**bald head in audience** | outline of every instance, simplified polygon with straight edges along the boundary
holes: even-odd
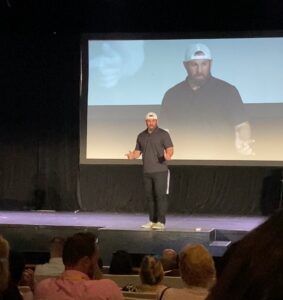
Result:
[[[177,252],[173,249],[168,248],[163,250],[161,258],[161,263],[162,263],[165,274],[165,275],[174,276],[179,276],[180,274],[179,275],[178,263],[179,261]]]

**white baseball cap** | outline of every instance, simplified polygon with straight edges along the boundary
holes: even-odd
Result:
[[[146,114],[145,119],[145,120],[152,119],[156,119],[157,120],[158,119],[157,114],[153,112],[150,112]]]
[[[192,45],[186,50],[185,57],[185,61],[197,60],[204,59],[211,60],[211,53],[209,48],[205,45],[200,43],[197,43]]]

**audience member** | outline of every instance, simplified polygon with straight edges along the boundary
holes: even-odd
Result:
[[[163,279],[164,275],[163,267],[162,266],[161,261],[154,256],[150,255],[146,255],[142,260],[140,267],[140,273],[139,273],[141,284],[137,286],[135,286],[131,284],[129,284],[123,288],[124,291],[137,292],[151,292],[156,293],[161,290],[162,290],[167,287],[161,284],[161,283]]]
[[[164,270],[164,274],[167,276],[180,276],[180,274],[178,266],[178,256],[177,252],[173,249],[164,249],[162,253],[161,260],[162,265]]]
[[[125,274],[125,275],[129,274],[133,274],[133,267],[131,255],[126,251],[124,250],[118,250],[114,253],[113,253],[110,264],[109,273],[112,274],[118,274],[122,275]]]
[[[179,265],[181,277],[186,285],[186,288],[166,288],[158,295],[158,299],[167,300],[172,300],[176,299],[181,300],[185,299],[196,300],[203,300],[207,297],[209,289],[211,288],[214,282],[216,273],[213,259],[205,247],[199,244],[195,244],[191,245],[187,245],[180,253],[179,258]]]
[[[63,262],[62,255],[64,244],[64,239],[60,237],[54,237],[50,242],[49,248],[50,256],[49,262],[44,264],[38,265],[35,266],[34,277],[35,282],[36,282],[45,277],[55,277],[61,275],[64,271],[65,267]]]
[[[9,245],[7,240],[5,240],[1,235],[0,237],[0,281],[0,290],[1,292],[7,289],[9,281],[9,275],[10,277],[9,270],[9,265],[8,261],[9,253]]]
[[[21,300],[23,299],[19,291],[17,286],[14,282],[10,280],[9,261],[9,251],[10,249],[8,241],[1,236],[0,237],[0,299],[3,300]]]
[[[94,271],[93,278],[97,280],[102,279],[103,277],[103,271],[104,273],[103,265],[103,261],[101,257],[99,256],[97,260],[97,265]]]
[[[10,282],[11,281],[14,286],[17,286],[24,300],[32,300],[33,298],[34,277],[34,273],[32,269],[30,268],[26,268],[26,263],[25,256],[21,253],[13,251],[10,251],[9,258]]]
[[[35,300],[47,300],[62,299],[66,300],[70,299],[83,300],[101,300],[105,299],[110,300],[122,300],[123,298],[122,294],[118,286],[112,281],[108,279],[92,280],[95,269],[99,267],[97,266],[98,254],[97,244],[95,243],[96,239],[94,235],[90,233],[77,233],[66,240],[63,251],[63,261],[65,266],[65,270],[59,278],[53,278],[45,279],[38,283],[35,288]]]
[[[223,269],[219,271],[217,282],[206,300],[246,300],[250,299],[265,300],[283,300],[283,209],[273,215],[262,224],[249,233],[243,238],[231,246],[226,252],[223,257],[224,264]]]
[[[163,267],[161,261],[154,256],[148,255],[143,258],[140,268],[140,273],[141,285],[139,288],[140,291],[144,291],[157,292],[165,288],[165,286],[161,284],[162,281],[164,276],[164,272]]]

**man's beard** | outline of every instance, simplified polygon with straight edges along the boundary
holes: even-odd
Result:
[[[203,78],[199,78],[189,77],[188,79],[189,83],[193,89],[194,86],[195,87],[199,88],[203,86],[208,80],[211,76],[210,74],[206,76],[201,77]]]
[[[191,85],[197,87],[201,87],[207,82],[208,78],[209,77],[205,77],[201,78],[198,78],[200,79],[194,78],[189,78],[189,81]]]
[[[156,126],[152,128],[147,127],[148,133],[151,133],[158,127]]]

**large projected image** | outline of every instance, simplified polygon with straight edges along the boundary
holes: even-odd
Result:
[[[169,131],[175,148],[174,162],[198,160],[205,161],[248,161],[283,161],[282,141],[283,125],[283,38],[279,37],[259,38],[199,39],[137,40],[87,40],[88,56],[85,56],[88,75],[86,143],[86,160],[125,160],[125,153],[134,148],[137,134],[145,129],[144,119],[147,112],[154,111],[158,116],[158,126]]]

